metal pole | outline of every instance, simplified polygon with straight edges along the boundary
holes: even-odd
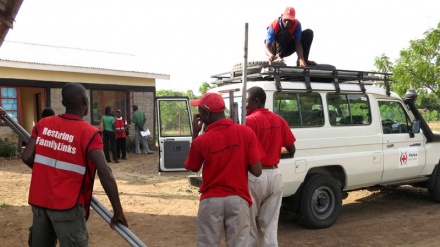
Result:
[[[118,222],[115,225],[115,230],[133,247],[146,247],[146,245],[124,225]],[[4,116],[0,116],[0,117],[4,122],[7,125],[15,132],[27,143],[30,139],[30,134],[19,124],[7,114]],[[99,200],[92,196],[91,203],[91,207],[108,223],[110,223],[113,216],[113,214],[100,203]],[[1,106],[0,110],[2,110]]]
[[[116,231],[122,236],[130,243],[130,241],[133,242],[132,246],[146,247],[146,245],[135,235],[124,225],[120,223],[116,223],[115,228]],[[103,217],[109,224],[113,216],[113,214],[106,208],[94,197],[92,197],[91,205],[95,207],[93,207],[96,211],[96,209],[100,210],[105,214],[106,218]],[[129,239],[126,238],[122,235],[125,235],[129,237]],[[99,215],[103,216],[102,214]]]
[[[248,23],[245,23],[245,33],[244,52],[244,62],[242,68],[243,68],[242,77],[243,86],[242,89],[242,115],[241,119],[242,125],[246,125],[246,98],[247,92],[246,94],[247,84],[247,65],[248,45]]]

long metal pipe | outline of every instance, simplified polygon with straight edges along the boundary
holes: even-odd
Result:
[[[245,23],[244,52],[244,60],[242,68],[243,68],[242,77],[242,83],[243,81],[242,90],[242,102],[241,121],[242,125],[246,125],[246,98],[247,92],[246,94],[247,86],[247,75],[248,55],[248,23]]]
[[[115,225],[115,230],[133,247],[146,247],[146,245],[133,233],[124,225],[118,222]],[[10,116],[7,114],[4,116],[0,116],[0,117],[4,122],[7,125],[24,141],[27,143],[30,139],[30,134],[19,124]],[[113,214],[99,202],[99,200],[92,195],[91,203],[91,207],[108,223],[110,223],[113,216]],[[1,106],[0,110],[2,110]]]

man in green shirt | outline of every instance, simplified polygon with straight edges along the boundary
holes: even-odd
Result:
[[[149,149],[148,143],[145,137],[141,135],[141,131],[144,131],[143,127],[146,121],[146,117],[144,112],[140,110],[139,110],[137,105],[133,105],[133,109],[132,122],[134,123],[135,127],[135,148],[136,154],[140,154],[141,152],[139,144],[139,138],[141,138],[144,151],[145,154],[153,154],[154,152]]]

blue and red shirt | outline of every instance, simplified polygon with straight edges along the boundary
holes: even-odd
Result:
[[[282,23],[282,19],[280,16],[278,19],[271,23],[267,29],[267,34],[265,42],[267,44],[274,42],[277,34],[278,34],[279,30],[281,30],[285,29]],[[301,40],[302,36],[302,30],[301,23],[297,20],[295,19],[294,23],[289,31],[292,35],[292,40]]]
[[[193,140],[187,160],[185,162],[185,168],[188,170],[200,170],[203,164],[203,182],[200,188],[201,196],[201,200],[208,197],[223,197],[237,195],[246,200],[251,207],[252,201],[248,186],[248,171],[249,165],[256,163],[265,157],[265,153],[255,134],[249,127],[236,124],[230,119],[223,119],[210,124],[206,129],[204,133]]]

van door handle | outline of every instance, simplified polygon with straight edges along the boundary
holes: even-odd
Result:
[[[421,146],[421,143],[414,143],[409,146]]]
[[[391,148],[394,147],[394,144],[387,144],[387,148]]]

